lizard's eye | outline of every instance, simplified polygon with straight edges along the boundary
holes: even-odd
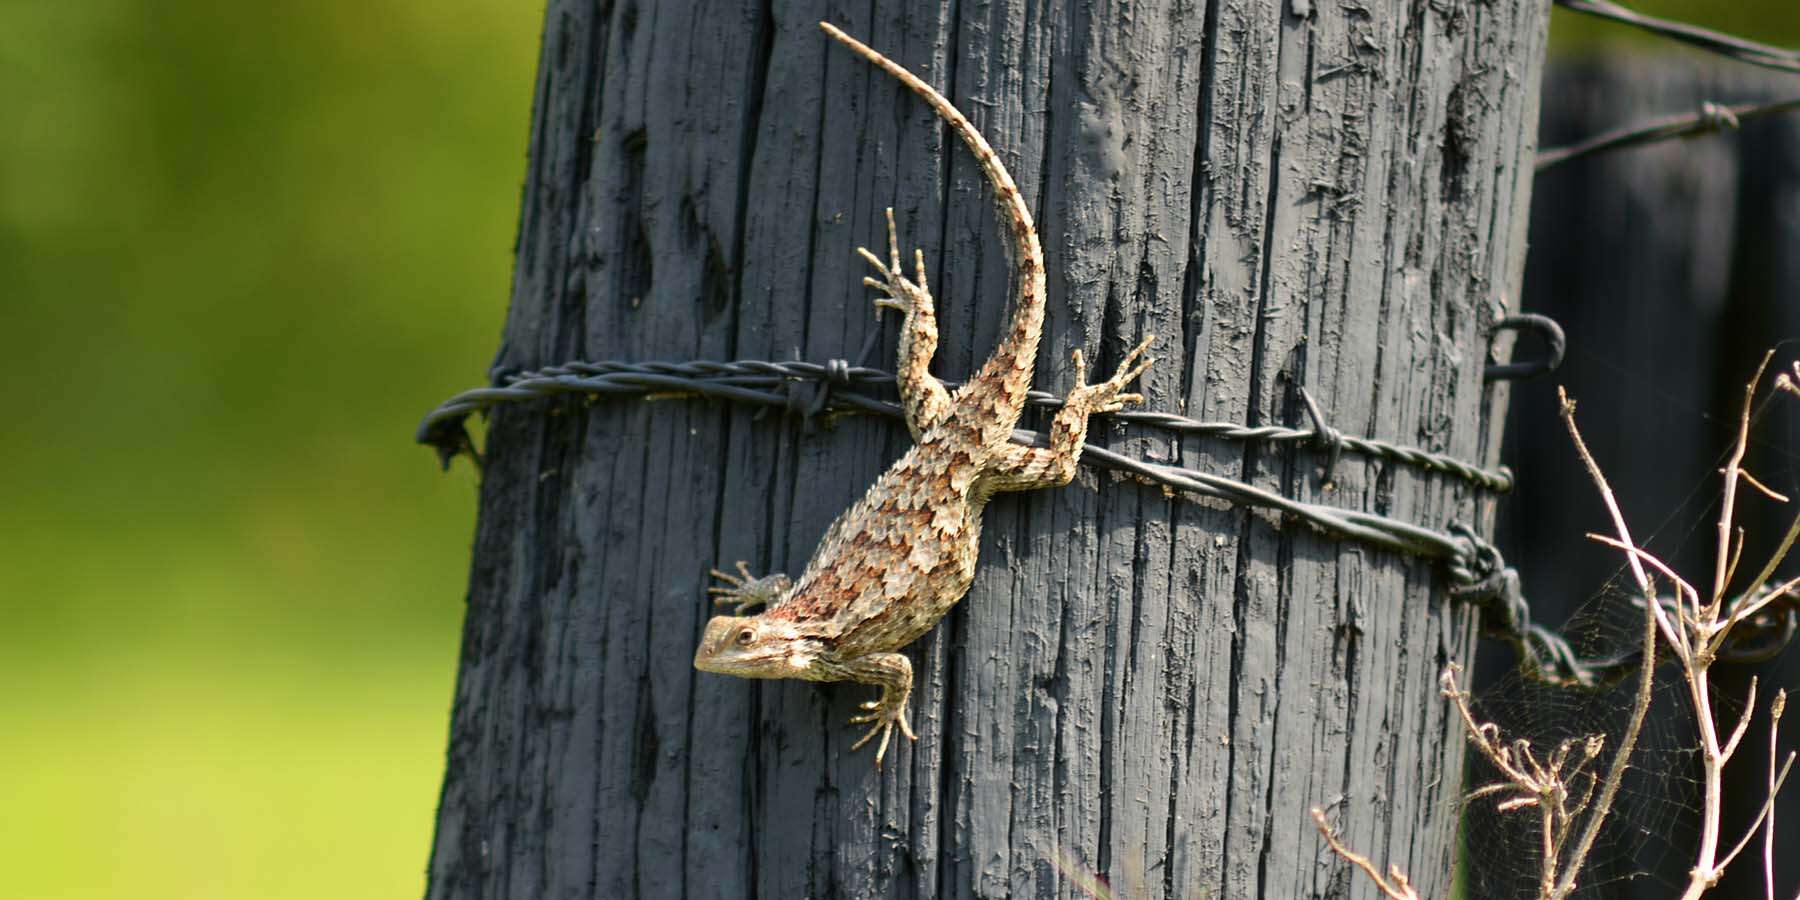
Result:
[[[735,643],[740,646],[748,646],[753,642],[754,638],[753,630],[747,626],[738,631],[735,637]]]

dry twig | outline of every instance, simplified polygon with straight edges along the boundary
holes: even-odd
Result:
[[[1777,772],[1774,762],[1778,725],[1785,706],[1785,691],[1778,691],[1770,706],[1768,797],[1739,842],[1721,858],[1718,853],[1722,771],[1743,739],[1755,706],[1755,678],[1742,714],[1722,742],[1713,715],[1708,672],[1732,630],[1783,597],[1800,598],[1800,575],[1769,588],[1774,573],[1800,539],[1800,515],[1796,517],[1774,553],[1736,600],[1725,599],[1743,549],[1743,533],[1735,525],[1737,489],[1747,483],[1775,503],[1788,498],[1768,489],[1743,469],[1754,388],[1765,368],[1759,367],[1747,388],[1736,441],[1723,472],[1725,485],[1712,590],[1706,598],[1667,564],[1635,544],[1607,480],[1587,448],[1574,421],[1574,405],[1560,389],[1561,413],[1577,452],[1596,485],[1619,536],[1588,536],[1622,552],[1643,596],[1644,620],[1638,684],[1630,718],[1602,780],[1588,768],[1604,749],[1604,735],[1565,740],[1546,756],[1540,756],[1527,739],[1505,740],[1498,725],[1478,721],[1456,679],[1461,667],[1452,662],[1440,675],[1441,691],[1457,710],[1470,744],[1500,772],[1501,780],[1475,789],[1464,800],[1494,797],[1499,813],[1535,808],[1540,822],[1539,900],[1564,900],[1572,891],[1617,794],[1648,711],[1653,691],[1657,637],[1660,633],[1681,668],[1699,727],[1705,796],[1701,844],[1683,900],[1693,900],[1715,885],[1723,872],[1761,828],[1768,897],[1773,900],[1772,863],[1775,800],[1796,756],[1791,751]],[[1367,858],[1342,846],[1316,806],[1311,815],[1333,852],[1363,871],[1390,900],[1417,900],[1418,895],[1396,865],[1384,877]],[[1652,570],[1677,586],[1672,614],[1658,596]],[[1800,364],[1796,362],[1792,376],[1784,371],[1775,380],[1776,390],[1800,395]]]
[[[1775,765],[1779,721],[1785,709],[1785,689],[1779,689],[1770,706],[1770,723],[1768,749],[1769,766],[1768,771],[1767,794],[1770,799],[1775,798],[1777,791],[1777,777]],[[1770,804],[1764,820],[1764,843],[1763,854],[1766,900],[1774,900],[1773,859],[1773,841],[1775,825],[1775,808]]]
[[[1545,900],[1560,900],[1570,893],[1617,795],[1651,701],[1654,679],[1656,636],[1659,630],[1670,639],[1677,635],[1663,610],[1652,581],[1644,569],[1626,524],[1604,475],[1588,450],[1574,421],[1574,404],[1559,387],[1560,411],[1577,451],[1595,482],[1623,544],[1632,549],[1627,558],[1645,599],[1645,618],[1638,686],[1627,727],[1616,750],[1598,799],[1561,877],[1543,896]],[[1680,659],[1689,657],[1684,642],[1669,640]]]
[[[1590,806],[1598,786],[1603,799],[1610,803],[1607,789],[1587,767],[1604,751],[1604,734],[1562,741],[1548,756],[1540,759],[1525,738],[1504,742],[1497,724],[1477,722],[1471,710],[1468,693],[1457,687],[1456,678],[1461,666],[1451,663],[1440,675],[1440,690],[1458,712],[1471,745],[1501,773],[1503,779],[1470,792],[1466,800],[1502,794],[1495,810],[1503,813],[1529,808],[1537,809],[1540,825],[1540,898],[1562,898],[1572,891],[1583,860],[1606,811],[1603,806]],[[1564,849],[1577,824],[1583,826],[1575,853],[1565,854]],[[1570,788],[1579,784],[1579,795]]]
[[[1383,894],[1391,900],[1420,900],[1418,893],[1411,885],[1406,875],[1397,865],[1390,864],[1388,874],[1385,878],[1367,857],[1350,850],[1339,841],[1327,823],[1324,812],[1316,806],[1311,809],[1311,814],[1316,826],[1333,852],[1364,872]]]
[[[1737,510],[1736,504],[1740,481],[1754,481],[1744,477],[1743,462],[1748,444],[1749,425],[1756,387],[1774,354],[1765,355],[1746,387],[1736,436],[1725,466],[1712,590],[1704,605],[1695,600],[1692,610],[1684,610],[1682,618],[1692,644],[1700,650],[1682,661],[1684,678],[1700,732],[1703,798],[1700,846],[1682,900],[1695,900],[1716,884],[1726,868],[1772,812],[1775,795],[1787,770],[1772,779],[1769,795],[1762,810],[1735,847],[1720,858],[1723,770],[1734,754],[1754,710],[1755,678],[1751,682],[1751,697],[1728,737],[1721,743],[1712,710],[1709,673],[1712,662],[1734,628],[1800,584],[1800,577],[1764,592],[1764,586],[1787,555],[1800,531],[1800,516],[1738,601],[1728,603],[1725,596],[1735,569],[1736,552],[1732,546]],[[1771,706],[1772,730],[1780,717]],[[1776,705],[1785,706],[1785,696],[1779,696]],[[1777,380],[1778,389],[1786,377],[1785,372]]]

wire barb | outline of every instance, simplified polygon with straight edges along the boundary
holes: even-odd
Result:
[[[1698,111],[1690,114],[1663,117],[1601,133],[1566,146],[1542,150],[1536,158],[1535,169],[1540,173],[1563,163],[1590,156],[1671,139],[1691,137],[1726,129],[1736,130],[1742,122],[1800,109],[1800,96],[1762,104],[1748,103],[1732,105],[1704,102]]]

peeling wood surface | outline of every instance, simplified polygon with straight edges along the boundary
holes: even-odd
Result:
[[[980,568],[966,602],[911,651],[918,675],[913,720],[920,736],[877,772],[845,721],[870,691],[859,686],[734,680],[691,670],[709,566],[747,558],[755,570],[799,571],[824,528],[906,446],[903,426],[851,419],[809,433],[794,421],[701,401],[569,402],[502,409],[492,421],[446,777],[428,888],[431,897],[1076,897],[1052,863],[1063,850],[1134,898],[1372,896],[1312,833],[1306,808],[1331,803],[1350,844],[1406,867],[1430,895],[1447,888],[1462,744],[1435,687],[1440,665],[1471,653],[1470,616],[1444,607],[1430,565],[1328,540],[1274,518],[1085,472],[1069,488],[999,498],[989,507]],[[895,325],[875,318],[853,247],[879,241],[881,208],[893,205],[906,243],[925,249],[944,335],[934,372],[959,379],[993,348],[1009,296],[1004,242],[976,166],[919,101],[817,31],[825,16],[942,87],[996,146],[1039,215],[1051,294],[1037,385],[1066,390],[1076,346],[1103,372],[1146,330],[1159,333],[1162,362],[1143,379],[1149,408],[1254,423],[1301,421],[1295,386],[1312,390],[1340,428],[1491,462],[1506,401],[1480,382],[1496,296],[1517,296],[1545,10],[1532,0],[1424,2],[988,3],[876,13],[820,3],[715,5],[702,16],[668,3],[549,3],[511,310],[496,364],[520,368],[571,359],[848,358],[880,329],[879,366],[890,367]],[[1437,526],[1488,519],[1492,503],[1449,481],[1348,456],[1325,493],[1312,455],[1096,427],[1091,441],[1318,500]]]

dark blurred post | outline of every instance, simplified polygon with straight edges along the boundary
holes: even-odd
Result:
[[[1471,616],[1445,603],[1432,564],[1327,539],[1296,523],[1087,472],[1067,489],[1000,498],[988,511],[981,567],[967,601],[914,649],[918,738],[877,769],[846,723],[868,688],[702,676],[690,669],[709,566],[746,558],[756,570],[800,570],[825,526],[907,445],[902,427],[855,417],[815,426],[726,404],[665,400],[533,403],[501,410],[492,420],[462,659],[430,884],[430,897],[1071,897],[1076,888],[1057,867],[1103,872],[1126,897],[1296,897],[1371,889],[1323,848],[1305,812],[1325,804],[1352,844],[1407,869],[1430,896],[1448,891],[1463,743],[1436,686],[1441,663],[1471,655]],[[1143,381],[1150,408],[1255,424],[1304,422],[1295,388],[1309,388],[1339,428],[1492,463],[1505,393],[1482,385],[1490,324],[1520,283],[1545,10],[1536,0],[1476,4],[1150,3],[927,5],[838,23],[940,86],[991,138],[1038,213],[1052,283],[1038,385],[1064,391],[1076,346],[1105,372],[1142,332],[1159,333],[1161,362]],[[573,359],[849,358],[879,328],[884,368],[895,336],[873,313],[853,246],[879,242],[882,207],[894,206],[907,244],[925,249],[945,334],[935,371],[961,378],[992,349],[1008,306],[1008,256],[977,168],[921,102],[818,32],[830,6],[550,2],[512,300],[498,365],[521,369]],[[1456,481],[1349,455],[1322,491],[1317,454],[1098,427],[1091,438],[1134,455],[1217,471],[1297,498],[1386,514],[1432,528],[1488,522],[1492,498]]]
[[[1507,443],[1520,485],[1503,507],[1501,543],[1522,573],[1536,618],[1553,626],[1591,595],[1621,565],[1618,556],[1581,539],[1588,530],[1604,530],[1606,515],[1555,414],[1554,384],[1562,383],[1578,401],[1583,431],[1639,540],[1683,572],[1711,574],[1718,509],[1719,465],[1735,429],[1744,386],[1765,351],[1786,340],[1778,361],[1800,353],[1800,115],[1746,122],[1741,132],[1668,143],[1567,164],[1540,175],[1534,198],[1524,308],[1556,317],[1569,333],[1569,359],[1555,377],[1517,389]],[[1728,64],[1701,67],[1669,58],[1623,58],[1553,68],[1545,93],[1543,145],[1554,146],[1638,121],[1697,110],[1705,100],[1728,104],[1783,99],[1796,93],[1795,79]],[[1800,422],[1792,403],[1777,403],[1755,429],[1747,468],[1778,490],[1800,497]],[[1741,780],[1728,790],[1727,834],[1753,819],[1766,793],[1766,720],[1761,713],[1728,773]],[[1742,507],[1749,538],[1743,558],[1761,564],[1790,519],[1746,491]],[[1800,651],[1791,650],[1761,670],[1764,700],[1779,686],[1800,687]],[[1715,892],[1733,898],[1761,895],[1760,868],[1748,853]],[[1668,897],[1668,884],[1646,879],[1612,886],[1610,897]],[[1791,894],[1800,872],[1793,853],[1776,853],[1778,894]],[[1665,879],[1684,879],[1693,851],[1676,847],[1665,861]],[[1750,672],[1723,668],[1725,695],[1743,697]],[[1800,801],[1790,786],[1777,819],[1796,822]]]

